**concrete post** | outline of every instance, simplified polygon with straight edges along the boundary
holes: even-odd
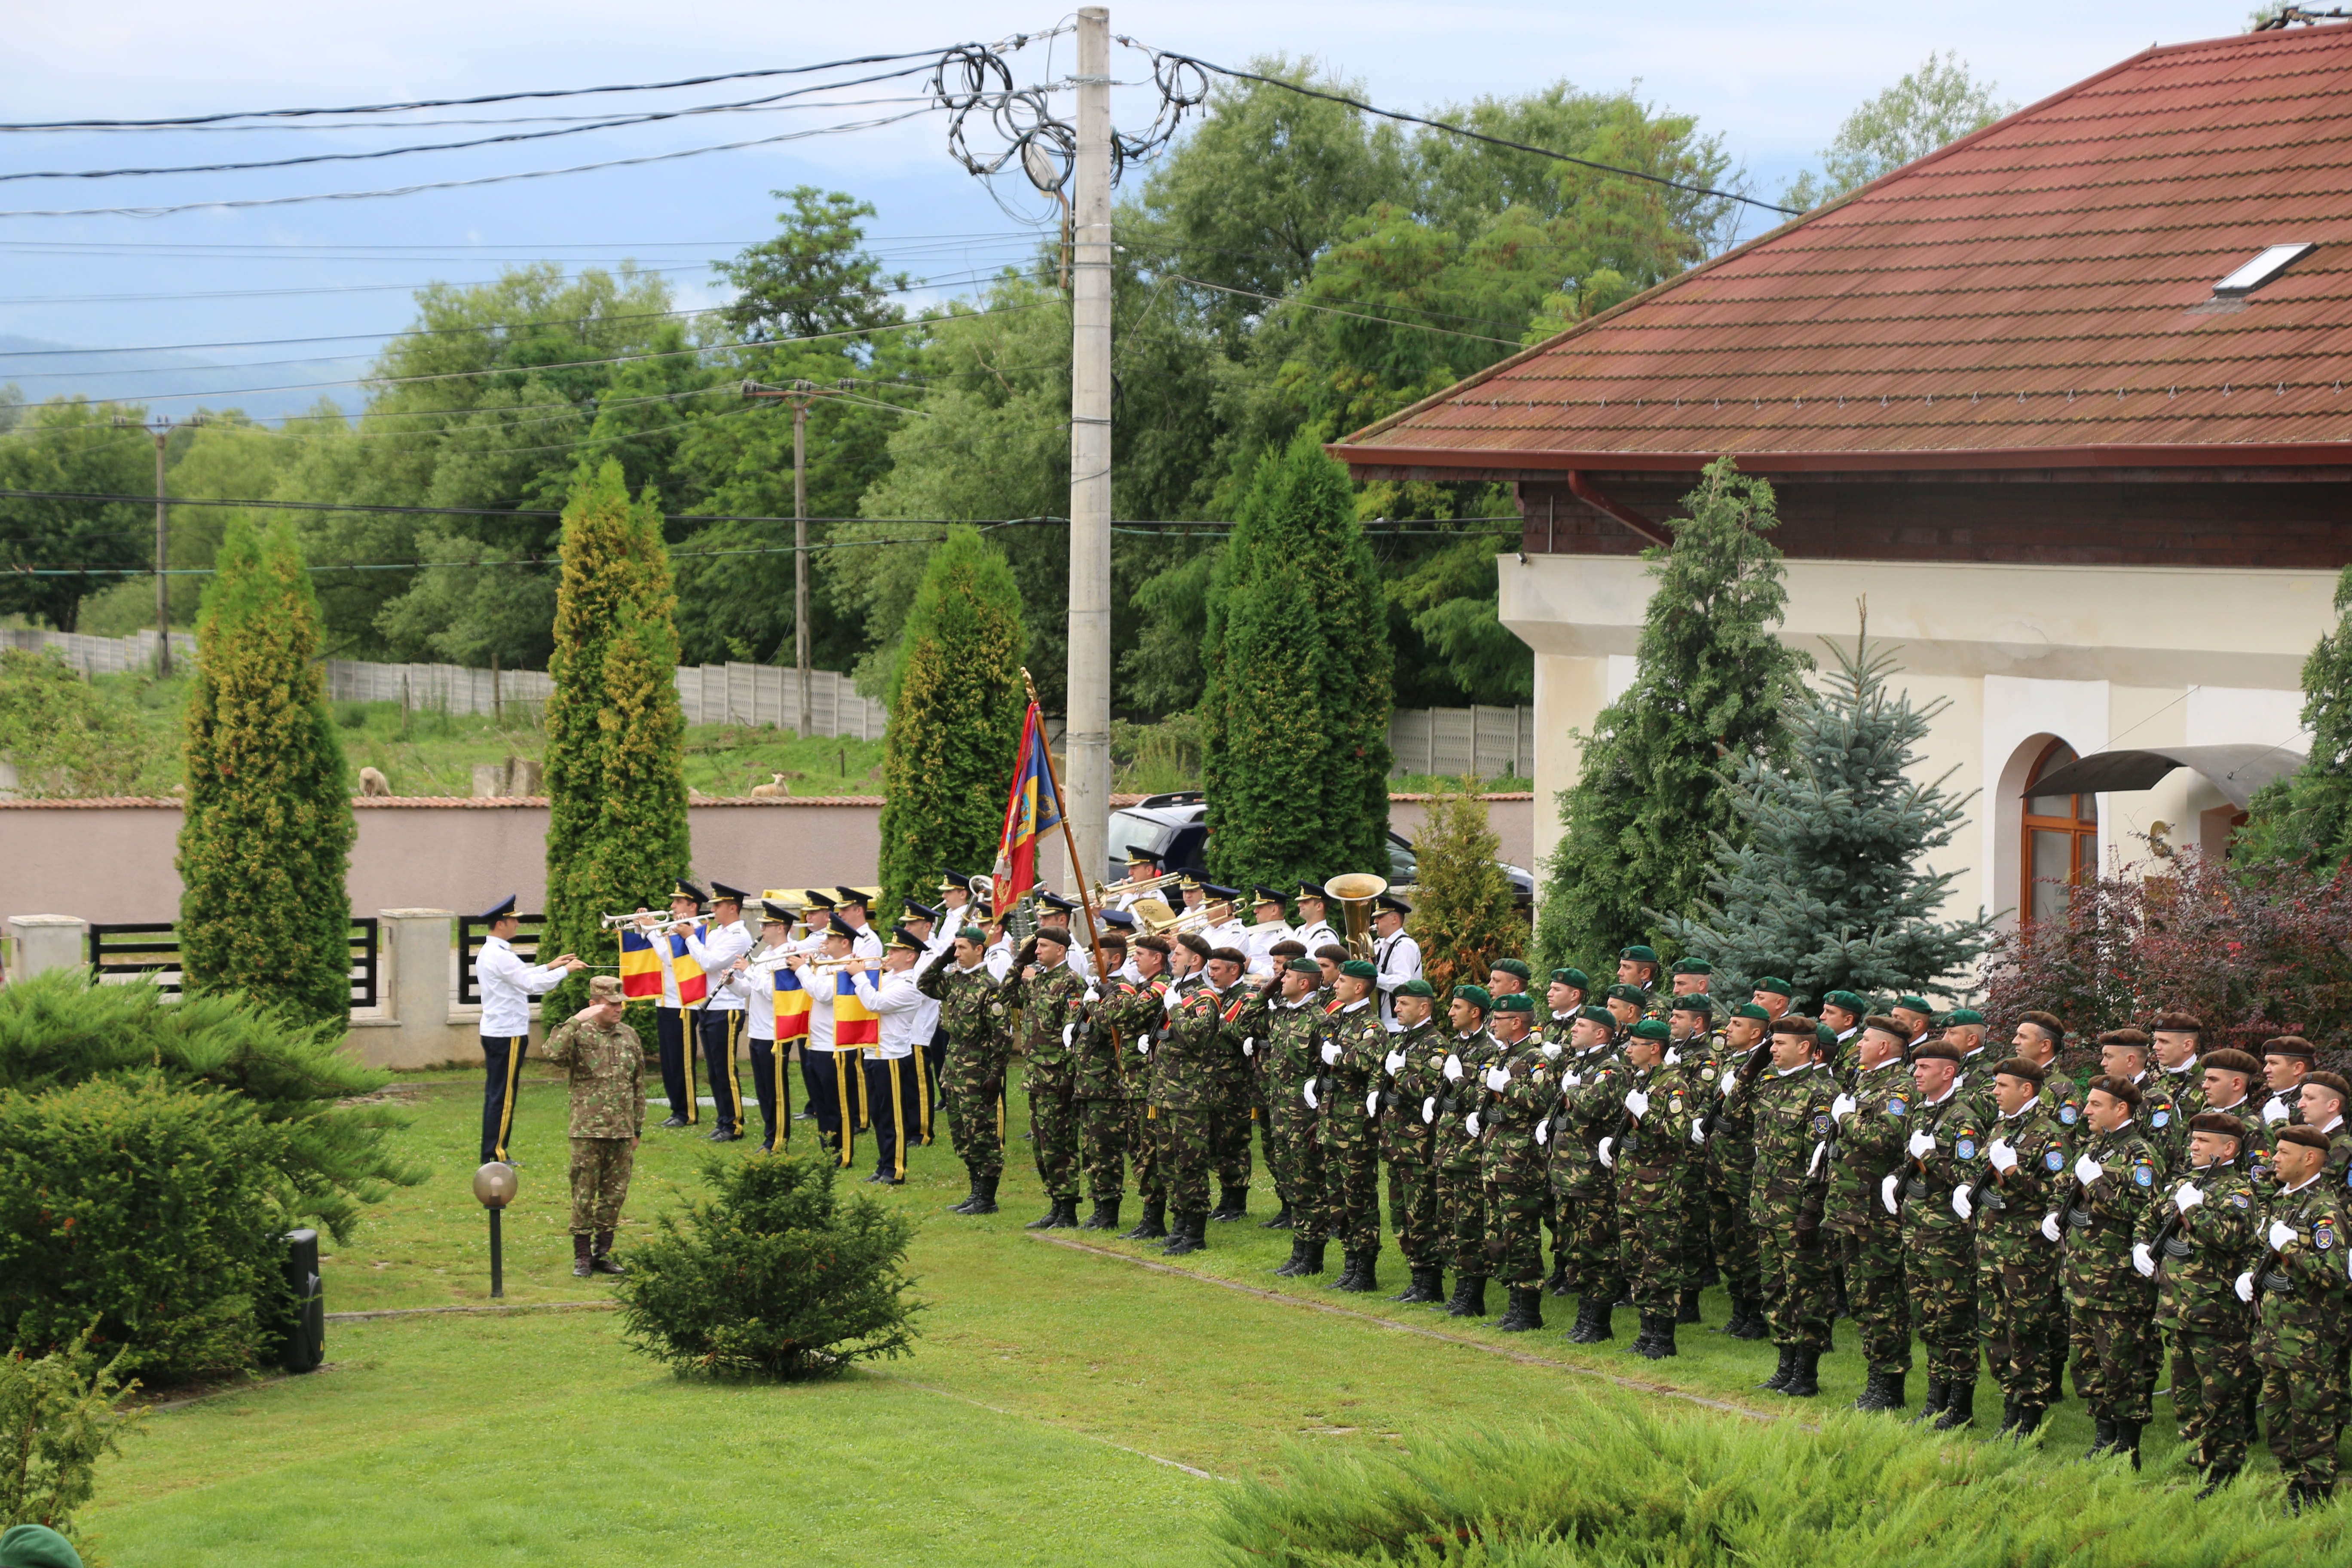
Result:
[[[1072,279],[1073,345],[1066,768],[1061,779],[1070,838],[1084,864],[1070,868],[1064,887],[1072,892],[1103,879],[1111,772],[1108,754],[1111,670],[1112,335],[1113,269],[1108,11],[1098,5],[1077,10],[1076,108]]]
[[[89,922],[78,917],[52,914],[36,914],[10,917],[8,924],[15,949],[15,962],[9,978],[21,980],[53,969],[88,969],[87,942]]]

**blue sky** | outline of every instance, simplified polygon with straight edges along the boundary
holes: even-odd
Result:
[[[1029,235],[946,154],[940,115],[875,130],[627,169],[400,197],[151,217],[0,217],[0,351],[40,342],[114,349],[399,330],[412,314],[408,290],[428,280],[484,281],[504,264],[544,258],[609,266],[625,257],[667,269],[688,305],[710,300],[708,263],[772,230],[771,190],[807,183],[852,191],[880,209],[871,229],[887,258],[948,294],[1027,249]],[[2010,99],[2027,103],[2143,47],[2241,30],[2246,5],[2155,2],[2132,14],[1987,0],[1965,8],[1689,1],[1673,7],[1586,4],[1115,4],[1113,31],[1236,66],[1261,53],[1310,54],[1360,82],[1374,102],[1408,110],[1568,80],[1603,89],[1628,85],[1720,132],[1765,196],[1810,163],[1848,110],[1938,49],[1955,50]],[[601,0],[425,0],[357,9],[251,0],[210,6],[113,0],[108,5],[16,6],[0,58],[0,100],[10,121],[346,104],[653,79],[903,50],[1050,28],[1066,15],[1006,5],[761,4],[696,0],[651,6]],[[0,210],[153,204],[356,190],[631,157],[904,111],[911,103],[796,112],[725,115],[457,153],[236,174],[0,181]],[[290,389],[157,402],[159,412],[236,405],[277,411],[354,390],[312,384],[351,375],[375,339],[309,345],[233,347],[61,360],[0,354],[0,382],[100,395]],[[405,133],[268,130],[246,133],[0,135],[0,173],[230,161],[399,145]],[[1072,63],[1067,37],[1014,57],[1024,83],[1066,74]],[[725,84],[662,95],[672,105],[752,97],[759,84]],[[1125,128],[1150,118],[1149,95],[1123,88],[1115,112]],[[913,90],[902,80],[837,95],[897,99]],[[1115,49],[1115,76],[1145,76],[1140,55]],[[492,132],[444,125],[412,138],[436,142]],[[557,114],[617,101],[548,105]]]

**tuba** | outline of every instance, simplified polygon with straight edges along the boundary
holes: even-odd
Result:
[[[1351,956],[1370,962],[1374,959],[1374,947],[1370,932],[1373,903],[1389,887],[1385,879],[1368,873],[1351,873],[1331,879],[1323,885],[1326,897],[1341,910],[1347,945]]]

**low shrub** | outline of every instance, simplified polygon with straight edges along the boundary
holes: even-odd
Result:
[[[16,1349],[38,1355],[88,1342],[131,1370],[163,1381],[251,1365],[267,1347],[268,1322],[281,1321],[287,1309],[281,1236],[289,1226],[282,1193],[287,1132],[236,1095],[172,1086],[152,1070],[142,1077],[101,1079],[37,1095],[0,1090],[0,1333]]]
[[[1266,1568],[1336,1568],[1345,1564],[1475,1564],[1487,1568],[1611,1564],[1709,1568],[1799,1564],[1834,1568],[2013,1568],[2063,1564],[2096,1568],[2257,1568],[2341,1560],[2352,1526],[2339,1509],[2284,1519],[2275,1480],[2249,1477],[2210,1500],[2197,1501],[2193,1485],[2155,1485],[2119,1464],[2053,1466],[2032,1447],[1936,1438],[1872,1417],[1831,1410],[1769,1424],[1710,1411],[1667,1409],[1619,1391],[1570,1388],[1547,1411],[1554,1424],[1526,1434],[1412,1441],[1409,1454],[1370,1459],[1294,1450],[1277,1484],[1250,1482],[1231,1489],[1215,1529],[1230,1561]]]
[[[911,1320],[923,1305],[907,1297],[914,1282],[902,1272],[914,1222],[860,1194],[843,1202],[835,1192],[836,1165],[821,1156],[777,1156],[738,1161],[709,1158],[702,1172],[714,1195],[692,1204],[683,1216],[662,1215],[657,1237],[623,1255],[628,1271],[617,1289],[625,1330],[633,1346],[682,1372],[697,1371],[790,1379],[834,1372],[857,1360],[903,1355],[917,1335]]]
[[[19,1524],[39,1524],[71,1537],[73,1513],[94,1494],[97,1466],[142,1418],[140,1413],[121,1409],[118,1403],[139,1385],[118,1382],[114,1363],[93,1355],[84,1337],[37,1359],[15,1351],[0,1357],[0,1532]]]

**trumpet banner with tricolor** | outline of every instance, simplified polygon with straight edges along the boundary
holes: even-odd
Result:
[[[708,999],[709,982],[683,936],[674,932],[647,932],[624,925],[619,933],[619,971],[625,997],[658,1000],[663,994],[661,952],[655,943],[668,943],[671,971],[675,978],[681,1005],[693,1005]]]
[[[994,908],[1002,911],[1038,883],[1037,853],[1045,836],[1063,822],[1062,807],[1047,752],[1042,712],[1034,699],[1026,710],[993,876],[995,883]]]

